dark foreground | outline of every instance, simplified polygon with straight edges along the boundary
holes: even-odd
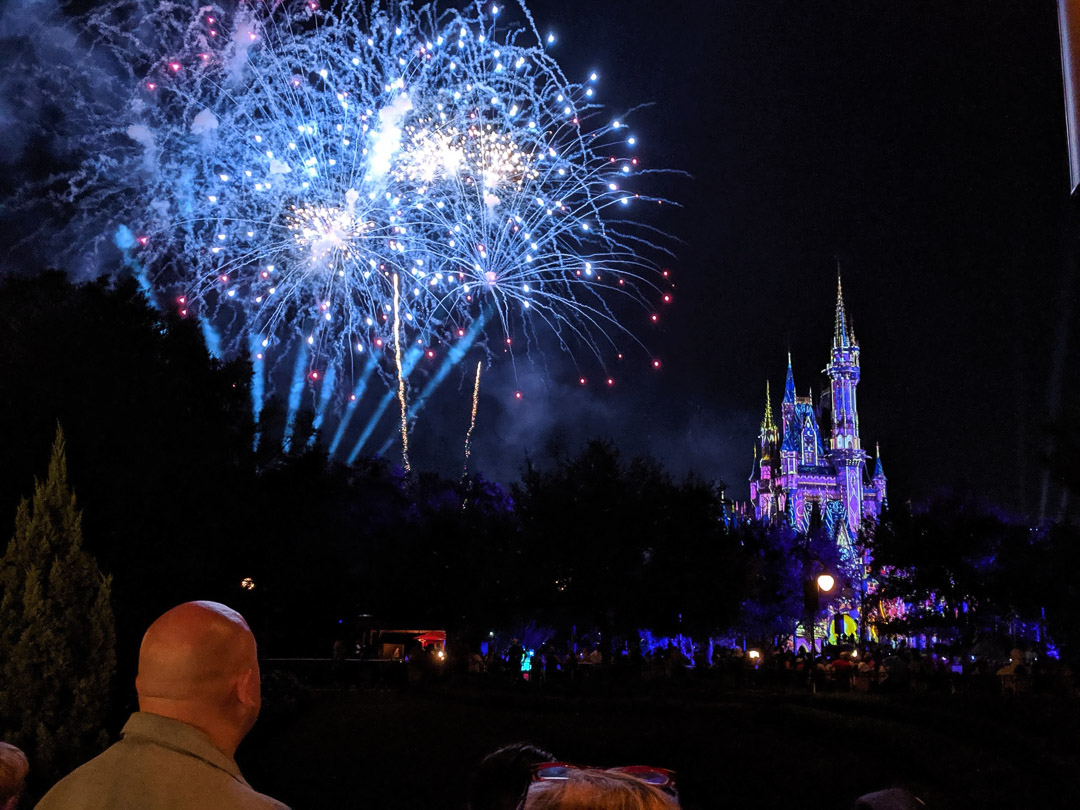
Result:
[[[270,694],[264,720],[240,750],[239,761],[251,784],[297,808],[463,809],[469,772],[481,755],[505,743],[528,739],[568,761],[604,766],[644,764],[676,769],[685,808],[849,808],[857,795],[896,784],[914,790],[932,808],[1018,808],[1075,807],[1080,791],[1080,706],[1073,700],[1034,695],[875,695],[676,691],[633,696],[606,693],[546,695],[527,689],[487,684],[450,687],[418,687],[310,692],[285,710]]]

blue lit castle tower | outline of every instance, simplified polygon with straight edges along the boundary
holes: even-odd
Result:
[[[818,508],[822,521],[850,561],[851,545],[865,518],[878,517],[886,498],[886,481],[878,449],[872,474],[860,436],[856,392],[860,377],[859,346],[847,317],[839,275],[831,359],[825,371],[830,382],[815,409],[811,392],[806,396],[797,396],[789,352],[780,426],[775,424],[768,382],[766,386],[765,416],[761,426],[750,487],[755,518],[764,522],[786,521],[799,531],[807,531],[814,509]],[[830,432],[824,437],[819,425],[827,424]]]

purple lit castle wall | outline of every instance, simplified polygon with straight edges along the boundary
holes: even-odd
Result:
[[[839,276],[833,342],[826,373],[830,382],[816,409],[811,395],[797,396],[789,353],[780,425],[775,424],[769,386],[766,382],[766,409],[759,436],[750,488],[755,517],[762,521],[786,520],[799,531],[807,531],[815,505],[841,545],[847,545],[856,537],[864,518],[877,518],[886,499],[886,481],[878,449],[872,474],[868,468],[868,455],[861,444],[856,392],[860,376],[859,345],[847,319]],[[823,436],[820,426],[824,422],[829,433]]]

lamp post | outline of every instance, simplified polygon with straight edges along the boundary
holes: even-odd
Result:
[[[822,573],[815,579],[807,583],[811,592],[808,596],[810,641],[809,670],[809,683],[811,692],[816,692],[816,683],[815,679],[816,671],[815,655],[816,639],[815,627],[816,619],[819,608],[819,594],[831,592],[835,585],[835,580],[833,576],[827,573]]]

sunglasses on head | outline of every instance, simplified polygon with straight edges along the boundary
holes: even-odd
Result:
[[[626,774],[655,787],[677,798],[675,786],[675,772],[667,769],[641,765],[606,768],[598,768],[561,762],[551,762],[532,765],[532,782],[567,780],[571,771],[580,770],[597,771]]]

